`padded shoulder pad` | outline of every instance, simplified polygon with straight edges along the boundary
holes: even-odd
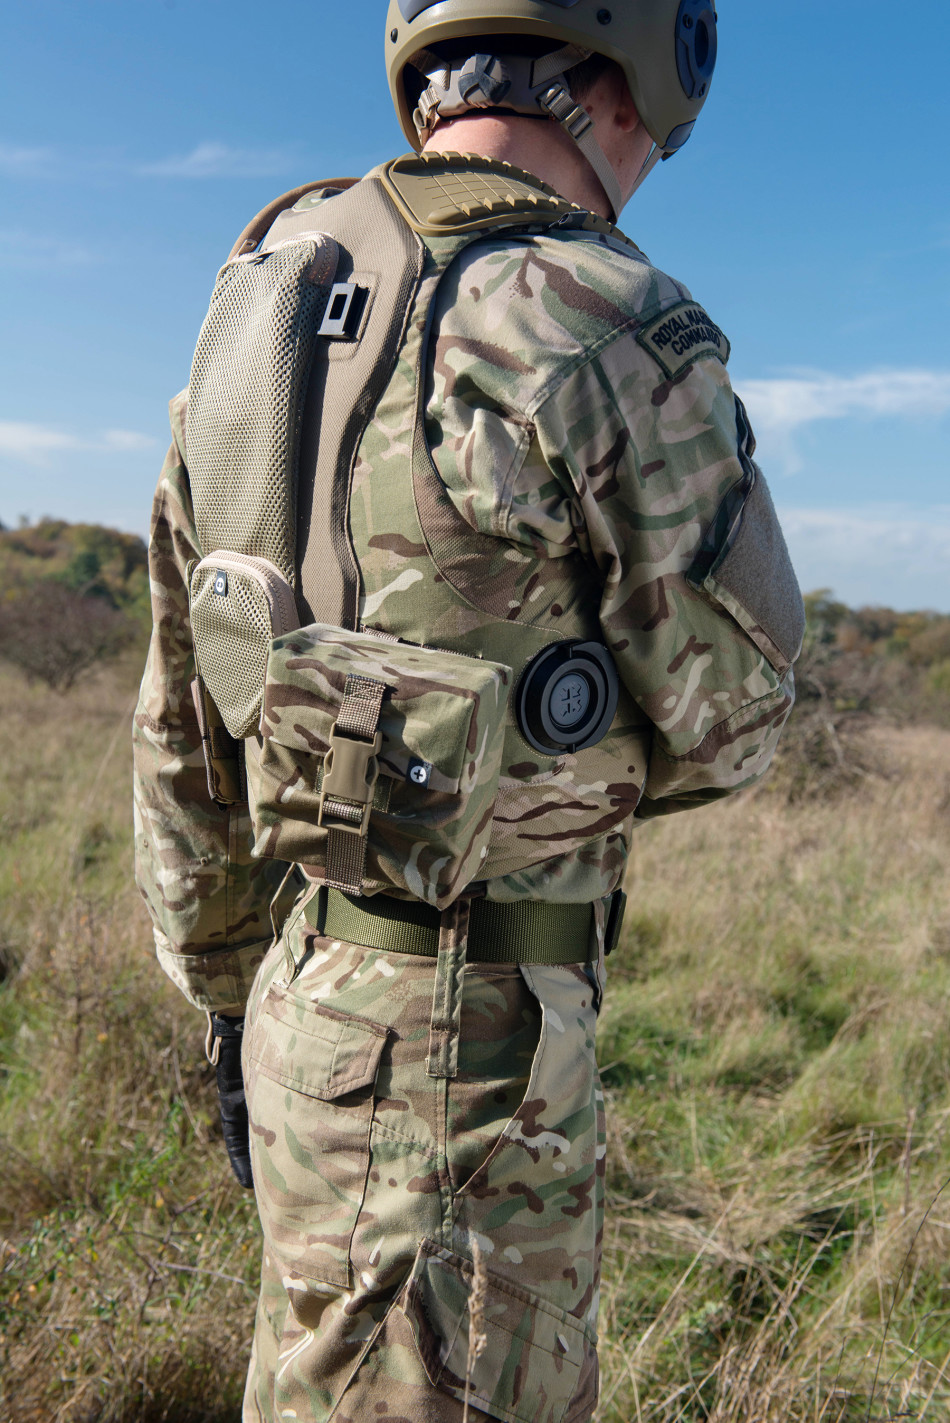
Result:
[[[408,225],[421,236],[441,237],[534,223],[548,227],[557,222],[610,235],[628,241],[612,224],[561,197],[554,189],[532,175],[508,163],[471,154],[437,153],[406,155],[386,164],[382,174],[384,185]]]

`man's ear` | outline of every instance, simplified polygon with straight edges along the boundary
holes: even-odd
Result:
[[[617,127],[624,133],[633,133],[640,123],[640,118],[625,77],[619,67],[614,76],[617,83],[616,106],[616,119]]]
[[[581,101],[596,123],[599,119],[624,134],[632,134],[641,122],[625,76],[619,65],[611,65],[606,72],[599,77],[593,86],[588,97]]]

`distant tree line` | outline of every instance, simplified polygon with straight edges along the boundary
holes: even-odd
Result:
[[[778,772],[792,797],[833,792],[852,783],[872,769],[862,733],[875,723],[905,724],[923,722],[950,727],[950,615],[923,611],[901,612],[885,607],[867,606],[854,609],[835,599],[827,588],[806,595],[807,628],[801,657],[796,667],[797,701],[777,757]]]
[[[12,530],[0,527],[0,657],[55,691],[66,693],[85,672],[119,654],[127,645],[143,637],[148,620],[147,546],[140,537],[98,526],[45,518]]]

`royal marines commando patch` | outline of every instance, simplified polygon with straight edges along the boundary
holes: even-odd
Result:
[[[666,310],[657,318],[636,333],[636,339],[655,359],[669,378],[673,379],[688,365],[701,357],[712,355],[727,364],[730,353],[730,342],[701,306],[691,301],[684,301]]]

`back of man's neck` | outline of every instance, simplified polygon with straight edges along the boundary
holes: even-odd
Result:
[[[424,147],[425,152],[468,152],[510,163],[541,179],[570,201],[603,217],[608,217],[608,204],[602,188],[594,173],[571,140],[551,120],[517,115],[466,115],[440,122]]]

